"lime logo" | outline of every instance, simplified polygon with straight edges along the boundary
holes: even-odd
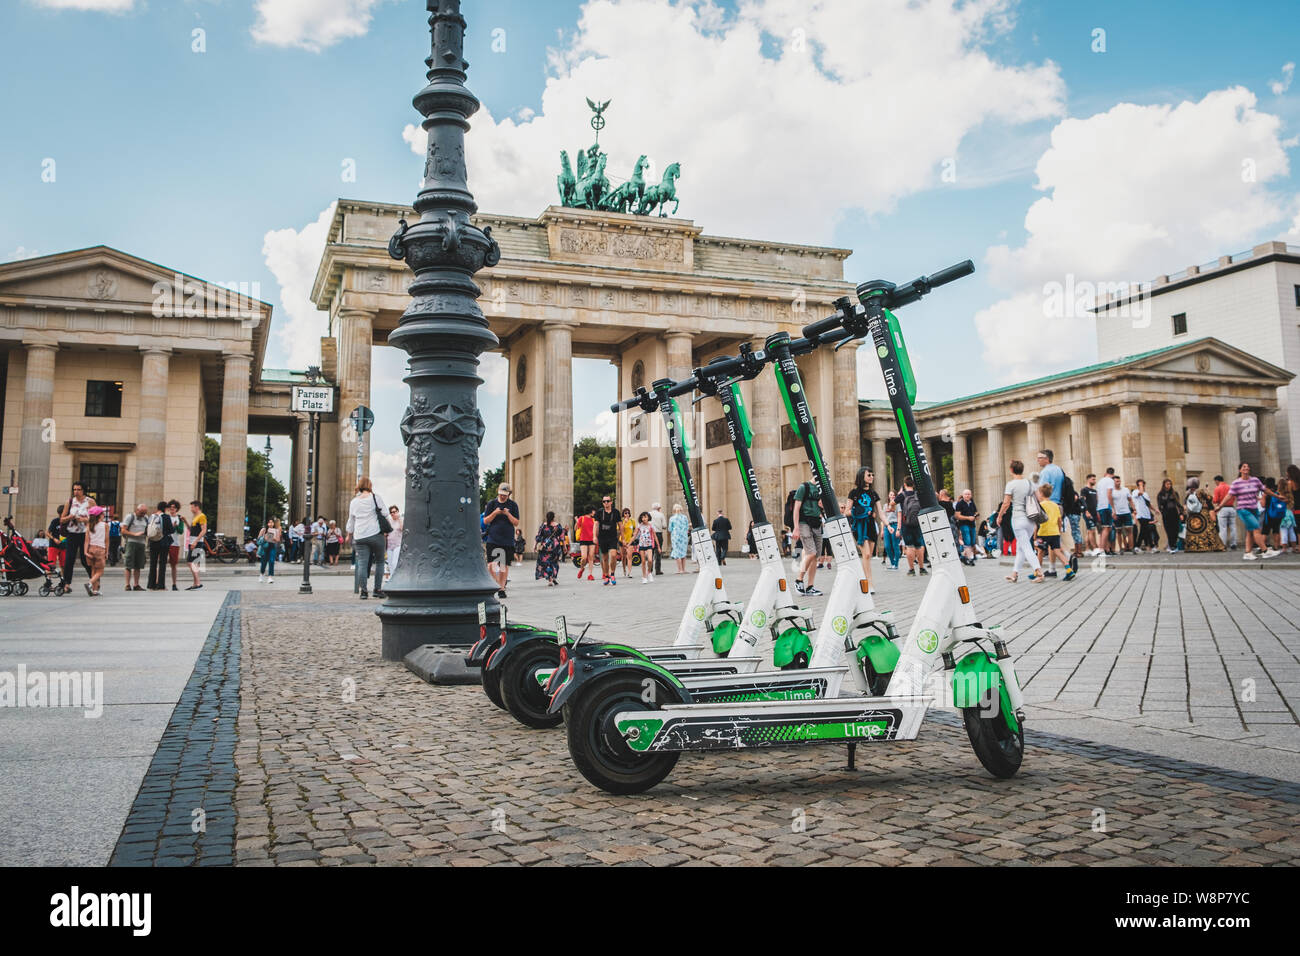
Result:
[[[768,617],[764,611],[758,610],[753,613],[751,620],[754,626],[762,628],[761,627],[765,626]]]
[[[693,616],[698,621],[703,621],[705,617],[706,611],[704,605],[696,605],[693,610]]]
[[[796,393],[800,392],[801,388],[800,383],[794,383],[790,385],[790,390],[792,393]]]
[[[917,643],[921,650],[928,654],[934,652],[938,645],[939,641],[938,636],[935,631],[927,629],[919,633],[917,639]]]
[[[888,355],[888,351],[887,347],[882,345],[877,348],[878,357],[883,358]]]
[[[832,621],[832,627],[835,633],[840,636],[844,636],[848,628],[848,622],[845,616],[836,616]]]
[[[673,421],[670,419],[665,421],[665,426],[668,431],[671,431],[675,426]]]

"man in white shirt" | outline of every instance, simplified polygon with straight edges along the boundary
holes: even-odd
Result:
[[[1116,552],[1134,551],[1133,534],[1133,518],[1130,490],[1124,486],[1120,475],[1113,475],[1114,487],[1111,493]]]
[[[654,554],[654,575],[662,575],[661,562],[661,557],[665,541],[665,533],[667,529],[667,518],[662,512],[660,503],[654,502],[651,507],[650,514],[652,527],[656,538],[657,544]]]
[[[324,561],[325,538],[328,527],[322,516],[318,515],[316,519],[311,526],[311,555],[310,559],[313,564],[323,565]]]
[[[1110,549],[1110,536],[1113,525],[1112,494],[1116,484],[1113,468],[1108,468],[1105,475],[1098,481],[1096,486],[1097,496],[1098,554],[1108,553]]]

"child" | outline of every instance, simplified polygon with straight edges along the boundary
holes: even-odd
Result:
[[[637,539],[637,545],[641,558],[642,583],[647,584],[653,582],[653,553],[657,542],[650,513],[643,510],[638,517],[638,524],[636,529]]]
[[[100,582],[105,566],[108,542],[108,523],[104,518],[105,509],[99,506],[92,506],[88,512],[89,522],[85,540],[87,561],[90,573],[89,581],[83,584],[89,596],[100,596]]]
[[[1048,519],[1038,526],[1037,536],[1042,543],[1042,548],[1049,563],[1051,576],[1055,576],[1055,566],[1058,556],[1066,571],[1063,580],[1068,581],[1075,577],[1075,572],[1061,548],[1060,533],[1061,510],[1059,505],[1051,500],[1053,485],[1045,482],[1038,487],[1039,503]]]

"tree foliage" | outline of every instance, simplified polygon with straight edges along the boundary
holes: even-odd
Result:
[[[251,529],[261,528],[263,520],[263,493],[265,484],[266,502],[266,516],[286,520],[287,491],[270,469],[263,454],[248,447],[246,463],[245,508],[245,525]],[[204,436],[204,465],[201,497],[204,509],[215,530],[222,534],[235,536],[241,534],[243,530],[217,527],[215,523],[219,512],[220,489],[219,484],[220,442],[208,436]]]
[[[593,437],[584,437],[574,445],[573,494],[574,513],[597,504],[603,496],[615,491],[617,479],[616,448],[613,443],[602,443]],[[558,520],[567,521],[569,516],[557,516]]]
[[[504,481],[504,461],[503,463],[495,468],[485,470],[481,474],[479,493],[480,493],[480,514],[486,509],[488,501],[496,496],[498,486]]]

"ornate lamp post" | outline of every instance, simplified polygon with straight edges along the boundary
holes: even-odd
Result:
[[[495,612],[495,582],[488,576],[481,540],[478,503],[479,449],[485,427],[477,406],[479,354],[498,345],[476,301],[481,291],[471,278],[480,268],[498,263],[500,251],[489,230],[480,230],[468,221],[477,208],[466,182],[464,135],[480,103],[464,84],[468,64],[462,56],[465,26],[458,0],[427,0],[432,36],[427,85],[413,98],[429,137],[423,184],[413,206],[420,220],[408,228],[404,219],[388,244],[391,257],[405,260],[416,276],[409,289],[413,298],[388,342],[409,354],[410,403],[400,425],[407,451],[405,517],[401,557],[387,588],[388,600],[377,612],[382,621],[382,654],[385,660],[401,660],[414,648],[431,643],[448,649],[433,672],[446,671],[449,681],[465,673],[459,657],[477,636],[477,604],[485,600]]]

